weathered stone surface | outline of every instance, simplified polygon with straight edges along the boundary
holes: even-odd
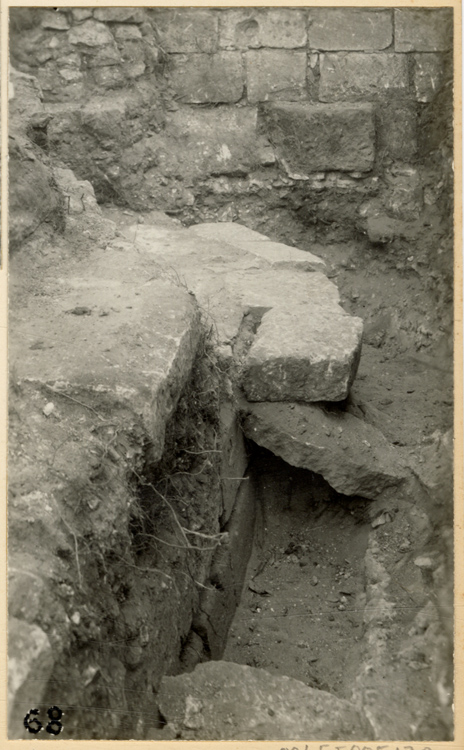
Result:
[[[323,476],[335,490],[343,494],[375,499],[387,488],[399,485],[407,477],[401,454],[390,444],[379,430],[344,411],[326,411],[315,405],[284,404],[278,403],[247,404],[243,427],[246,436],[281,457],[291,465],[308,469]]]
[[[176,55],[173,59],[173,66],[171,74],[171,83],[176,92],[179,99],[185,103],[228,102],[237,102],[243,94],[243,78],[241,54],[237,52],[221,52],[214,54],[190,54]]]
[[[395,50],[399,52],[422,51],[427,52],[442,51],[452,49],[453,41],[453,8],[447,8],[433,9],[427,8],[415,9],[394,9],[395,39]]]
[[[128,40],[137,40],[142,38],[142,34],[138,26],[131,24],[115,24],[114,28],[112,29],[115,39],[123,41]]]
[[[392,15],[390,10],[382,10],[355,8],[311,8],[309,12],[309,45],[311,49],[324,50],[381,50],[389,47],[392,41]]]
[[[76,45],[83,45],[89,47],[100,47],[105,45],[114,43],[114,39],[108,28],[105,24],[99,22],[92,19],[84,21],[82,24],[72,27],[68,33],[69,43]]]
[[[8,715],[9,739],[24,739],[24,731],[23,720],[27,711],[39,704],[48,679],[52,670],[54,659],[51,644],[45,632],[36,625],[28,623],[12,616],[9,621],[8,632]]]
[[[158,696],[159,707],[170,728],[178,732],[177,738],[185,740],[284,740],[290,738],[335,740],[341,737],[354,740],[372,738],[372,731],[364,717],[355,706],[324,691],[317,690],[286,676],[275,676],[263,670],[227,662],[216,662],[199,665],[191,674],[163,678]],[[163,739],[163,731],[157,739]]]
[[[87,19],[92,17],[93,13],[93,9],[89,8],[72,8],[71,11],[74,20],[79,23]]]
[[[416,99],[420,102],[428,102],[432,101],[443,85],[445,76],[443,59],[440,54],[430,53],[418,53],[413,56],[414,61],[413,76]]]
[[[188,175],[215,175],[245,173],[260,162],[256,147],[257,139],[257,113],[255,108],[247,107],[241,108],[217,107],[210,109],[183,108],[167,115],[166,128],[169,132],[169,140],[163,141],[159,136],[159,162],[169,161],[171,168],[184,177]]]
[[[184,8],[180,9],[158,10],[155,16],[155,24],[161,46],[166,52],[177,53],[198,52],[211,53],[218,50],[218,19],[216,15],[207,10]]]
[[[246,53],[246,66],[247,96],[250,103],[281,99],[291,101],[307,98],[305,87],[306,81],[306,52],[297,50],[251,50]]]
[[[230,519],[222,530],[228,535],[228,540],[222,543],[215,552],[206,589],[201,592],[200,605],[192,624],[193,630],[201,636],[203,641],[208,647],[211,658],[216,660],[222,658],[228,632],[241,596],[245,575],[253,544],[256,503],[249,477],[245,477],[238,491],[236,501]]]
[[[225,222],[221,223],[206,223],[192,227],[192,231],[201,236],[222,242],[228,242],[268,261],[273,268],[292,268],[307,271],[319,270],[323,272],[325,267],[324,261],[311,253],[280,243],[270,241],[266,236],[235,223]]]
[[[266,107],[263,116],[266,130],[277,152],[294,171],[302,174],[328,170],[351,171],[366,171],[372,169],[375,152],[375,133],[372,104],[351,105],[323,104],[272,103]]]
[[[45,222],[58,229],[62,225],[63,209],[63,198],[55,183],[51,168],[42,162],[35,153],[40,149],[19,136],[10,138],[9,147],[9,234],[10,250],[15,251],[20,247],[21,243]]]
[[[403,101],[392,101],[378,106],[376,112],[377,124],[378,148],[380,152],[385,151],[391,158],[403,161],[408,161],[417,153],[417,105],[413,102]]]
[[[340,101],[357,101],[365,99],[377,98],[392,94],[396,95],[407,94],[409,84],[408,61],[406,56],[379,52],[370,54],[354,52],[349,53],[341,52],[339,53],[325,53],[320,55],[320,85],[319,94],[320,100],[325,102]]]
[[[404,164],[399,165],[394,165],[385,172],[385,181],[387,186],[387,190],[384,199],[384,204],[387,211],[392,217],[406,221],[411,221],[417,219],[423,207],[423,188],[419,171],[414,167]]]
[[[228,521],[237,500],[237,494],[243,479],[248,462],[248,457],[245,446],[243,435],[237,415],[236,409],[231,402],[226,401],[221,405],[220,414],[221,456],[221,481],[222,503],[221,527]]]
[[[47,11],[46,9],[41,17],[41,24],[43,28],[51,29],[55,30],[64,31],[69,29],[70,25],[65,15],[54,11]]]
[[[249,401],[339,401],[346,398],[356,373],[360,357],[363,325],[361,320],[317,305],[309,305],[292,310],[272,310],[265,314],[244,363],[242,378],[242,385]]]
[[[146,18],[143,9],[124,7],[107,7],[105,8],[95,9],[93,15],[98,21],[107,22],[126,23],[124,22],[142,23]]]
[[[220,46],[227,49],[240,49],[265,47],[294,49],[305,46],[307,40],[306,27],[306,13],[295,9],[277,8],[262,9],[256,8],[229,9],[220,15],[219,36]]]
[[[10,361],[17,361],[18,378],[33,378],[36,383],[53,385],[60,382],[63,390],[77,389],[91,396],[97,392],[116,403],[129,405],[143,414],[146,429],[153,441],[153,456],[160,458],[163,451],[165,426],[174,410],[184,384],[189,376],[201,329],[198,311],[186,290],[156,276],[149,258],[142,259],[134,248],[128,242],[122,253],[120,248],[109,245],[107,250],[95,249],[87,265],[81,267],[81,274],[75,270],[72,263],[61,267],[60,276],[46,308],[35,297],[31,297],[26,309],[11,312],[11,324],[16,334],[10,346]],[[48,340],[50,330],[54,330],[54,349],[24,350],[24,340]],[[87,315],[68,314],[76,307],[91,310]],[[140,278],[146,274],[149,265],[148,277],[153,279],[139,287]],[[141,346],[134,347],[132,333],[135,329]],[[86,351],[86,368],[82,363],[82,351]],[[118,295],[125,295],[123,306]],[[118,340],[118,347],[107,343]],[[31,319],[34,323],[31,334]]]

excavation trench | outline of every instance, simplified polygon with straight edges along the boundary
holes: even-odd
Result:
[[[292,467],[268,451],[254,445],[249,471],[255,494],[256,513],[254,543],[246,573],[242,594],[225,645],[223,659],[260,668],[297,679],[311,687],[328,691],[340,697],[350,699],[355,677],[360,668],[365,597],[364,559],[370,525],[366,511],[367,501],[337,494],[322,477],[307,470]]]

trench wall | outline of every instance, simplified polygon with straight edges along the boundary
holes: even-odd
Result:
[[[364,225],[368,201],[377,196],[392,164],[418,164],[437,146],[430,133],[428,113],[440,96],[449,95],[453,26],[452,9],[294,8],[187,9],[67,8],[56,10],[13,9],[10,22],[12,62],[20,70],[38,76],[49,121],[45,129],[49,151],[94,185],[98,200],[129,204],[133,209],[161,208],[192,222],[215,220],[251,222],[261,206],[289,201],[307,223],[334,224]],[[398,199],[390,212],[408,220],[420,211],[423,199],[437,200],[423,177],[407,173],[400,190],[409,206],[409,215],[402,216]]]

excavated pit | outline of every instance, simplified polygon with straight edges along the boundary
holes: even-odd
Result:
[[[370,526],[368,510],[369,501],[340,495],[320,476],[309,471],[292,467],[266,450],[253,446],[249,472],[255,487],[257,510],[254,541],[241,599],[229,632],[223,656],[224,660],[261,668],[297,679],[309,686],[330,692],[340,697],[350,699],[354,680],[362,660],[363,605],[366,599],[364,564]]]

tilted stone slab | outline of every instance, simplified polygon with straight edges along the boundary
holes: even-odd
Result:
[[[243,425],[245,435],[261,446],[273,452],[291,465],[307,469],[322,475],[335,490],[346,495],[375,499],[387,488],[399,485],[409,475],[401,453],[390,444],[379,430],[346,412],[328,411],[314,405],[271,403],[247,404]]]
[[[230,222],[226,223],[205,223],[190,228],[195,234],[219,241],[224,241],[267,260],[273,268],[293,268],[305,271],[313,271],[317,270],[324,271],[325,263],[322,259],[308,252],[281,243],[270,241],[268,237],[238,224]]]
[[[249,401],[339,401],[346,398],[357,371],[361,350],[363,324],[359,318],[351,317],[334,308],[308,304],[299,306],[294,309],[275,309],[265,314],[244,363],[242,379],[242,385]]]
[[[160,711],[167,723],[167,729],[156,733],[156,739],[161,740],[165,737],[186,740],[284,740],[289,738],[309,740],[333,740],[341,738],[363,740],[372,739],[372,730],[364,716],[354,705],[327,692],[311,688],[299,681],[286,676],[278,676],[263,670],[230,662],[213,661],[197,666],[193,672],[173,677],[164,677],[157,697]]]
[[[350,171],[367,171],[372,169],[375,153],[375,133],[372,104],[347,105],[331,104],[307,104],[287,102],[283,103],[275,103],[268,104],[263,112],[264,127],[280,158],[285,160],[292,170],[300,174],[329,170]]]

